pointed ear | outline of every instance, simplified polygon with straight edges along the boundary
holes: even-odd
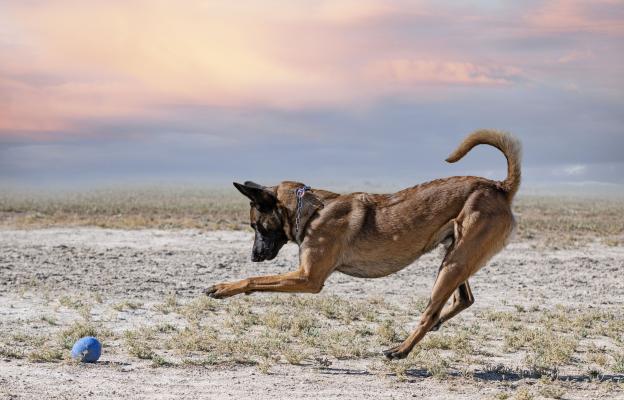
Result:
[[[269,210],[274,208],[277,202],[275,194],[265,187],[248,181],[243,184],[233,182],[233,185],[245,196],[251,200],[253,206],[257,208],[261,211]]]

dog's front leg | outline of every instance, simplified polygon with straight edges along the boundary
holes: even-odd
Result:
[[[292,292],[307,293],[316,293],[320,292],[326,279],[334,270],[336,263],[335,251],[328,251],[328,248],[323,251],[315,251],[311,249],[302,250],[301,265],[298,270],[282,274],[247,278],[239,281],[234,282],[217,284],[205,290],[206,295],[213,298],[224,298],[243,293],[248,294],[257,291]]]
[[[234,282],[217,284],[204,291],[209,297],[216,298],[224,298],[243,293],[248,294],[255,291],[297,292],[306,293],[317,293],[322,289],[324,281],[318,278],[314,279],[303,274],[300,270],[282,274],[276,275],[253,277]]]

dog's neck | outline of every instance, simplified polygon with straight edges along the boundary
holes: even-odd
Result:
[[[306,228],[310,221],[318,213],[317,209],[306,208],[298,206],[298,204],[296,196],[290,196],[284,201],[280,201],[281,205],[278,205],[278,212],[280,213],[283,223],[283,229],[286,236],[289,240],[298,244],[299,246],[303,241],[306,234]],[[298,201],[305,202],[306,200],[302,198]],[[297,218],[299,218],[299,222],[297,225]]]

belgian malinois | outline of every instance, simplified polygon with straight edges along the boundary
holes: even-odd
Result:
[[[285,181],[276,186],[266,187],[252,182],[234,183],[235,188],[251,200],[250,219],[255,235],[251,261],[258,262],[275,258],[282,246],[291,240],[299,245],[299,269],[280,275],[254,277],[235,282],[218,284],[206,290],[207,295],[214,298],[223,298],[242,293],[263,291],[319,293],[329,275],[336,271],[362,278],[382,277],[403,269],[423,254],[443,243],[447,249],[434,284],[429,302],[415,330],[400,344],[383,352],[390,359],[406,357],[428,331],[438,329],[443,323],[471,305],[474,301],[468,281],[487,261],[504,247],[515,225],[511,207],[512,200],[519,187],[521,176],[520,143],[509,134],[490,130],[480,130],[470,134],[445,161],[453,163],[459,160],[476,145],[489,144],[501,150],[507,159],[508,169],[506,180],[500,182],[473,176],[450,177],[420,184],[392,194],[377,194],[361,193],[339,194],[306,186],[300,182]],[[444,305],[452,295],[451,304]]]

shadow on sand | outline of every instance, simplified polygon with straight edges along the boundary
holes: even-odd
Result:
[[[476,371],[468,375],[472,379],[490,382],[517,381],[524,379],[538,379],[544,376],[549,376],[557,379],[561,381],[582,382],[589,382],[593,381],[604,382],[608,381],[619,382],[624,382],[624,374],[601,374],[594,376],[589,374],[569,375],[558,375],[550,373],[542,374],[530,371],[520,371],[506,370],[498,368],[493,370]],[[336,375],[374,375],[370,372],[363,369],[322,367],[317,369],[323,374]],[[433,376],[427,369],[408,369],[405,374],[409,381]],[[447,372],[447,376],[458,377],[464,376],[460,372],[452,370]],[[396,376],[396,374],[389,373],[384,375],[389,377]]]

